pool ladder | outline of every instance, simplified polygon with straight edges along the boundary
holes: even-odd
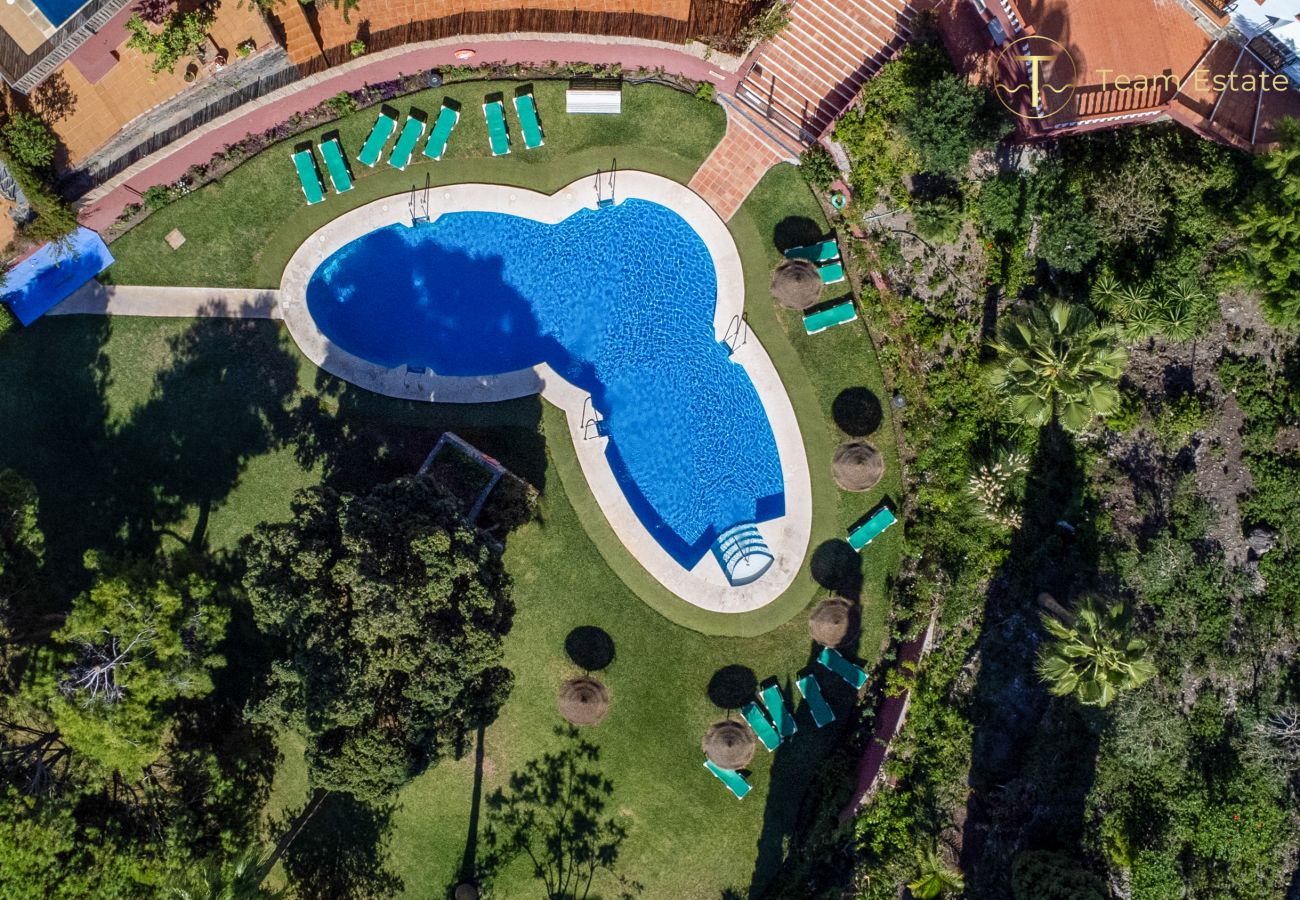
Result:
[[[608,436],[608,427],[603,417],[595,410],[590,394],[584,400],[581,417],[583,436],[584,440]]]
[[[742,313],[733,316],[728,326],[722,342],[727,346],[729,354],[733,354],[739,347],[747,342],[749,329],[746,316]]]

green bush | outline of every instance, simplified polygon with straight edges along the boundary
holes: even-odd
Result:
[[[333,112],[335,116],[341,118],[351,114],[356,111],[358,105],[356,100],[350,92],[346,91],[342,91],[324,101],[326,106]]]
[[[699,100],[710,103],[714,102],[716,93],[716,88],[711,82],[705,81],[701,81],[696,84],[694,95]]]
[[[12,157],[21,163],[33,169],[41,169],[51,164],[57,145],[57,138],[39,117],[30,113],[18,112],[13,114],[3,128],[3,136],[7,150]]]
[[[150,67],[154,74],[172,70],[182,59],[194,56],[207,38],[207,32],[214,19],[213,13],[204,9],[182,13],[175,12],[157,32],[138,14],[133,14],[126,23],[126,27],[131,36],[127,42],[127,46],[152,56]]]
[[[992,145],[1010,129],[998,111],[999,107],[985,88],[972,84],[959,74],[951,73],[942,76],[920,91],[916,102],[909,107],[901,118],[900,126],[921,163],[922,170],[958,179],[964,175],[975,151]]]
[[[367,47],[364,41],[358,39],[350,42],[349,47],[349,52],[351,57],[356,58],[364,55],[367,51]]]
[[[800,155],[800,171],[809,184],[817,191],[822,192],[828,191],[835,180],[839,178],[840,173],[830,152],[820,144],[813,144]]]
[[[6,304],[0,303],[0,338],[18,327],[18,321]]]

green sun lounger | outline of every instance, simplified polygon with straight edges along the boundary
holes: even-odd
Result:
[[[534,149],[544,145],[544,138],[537,114],[534,95],[531,92],[514,96],[514,103],[516,112],[520,122],[525,149]]]
[[[499,100],[485,102],[483,107],[489,133],[491,151],[494,156],[503,156],[510,152],[509,140],[504,113],[503,103]]]
[[[848,323],[857,319],[856,308],[852,300],[848,299],[841,303],[831,307],[805,315],[803,321],[806,333],[811,336],[834,326]]]
[[[864,670],[845,659],[837,650],[825,646],[818,657],[818,662],[846,681],[856,690],[860,690],[867,683],[867,676]]]
[[[434,160],[440,160],[446,152],[450,136],[459,119],[459,112],[444,103],[441,109],[423,153],[427,157]]]
[[[883,532],[897,521],[893,512],[887,507],[883,507],[861,524],[854,527],[848,532],[847,541],[854,550],[859,552]]]
[[[804,259],[819,264],[825,263],[839,259],[840,255],[838,244],[834,238],[814,244],[789,249],[784,252],[784,256],[789,259]]]
[[[780,744],[781,738],[756,702],[752,701],[741,709],[741,713],[762,744],[769,752],[775,750]]]
[[[823,284],[826,285],[836,284],[845,280],[845,272],[842,264],[836,262],[819,266],[819,272]]]
[[[760,691],[760,696],[774,724],[782,738],[790,737],[797,732],[797,726],[778,685],[772,684]]]
[[[814,675],[810,673],[796,681],[800,693],[808,704],[810,710],[817,727],[821,728],[835,720],[835,714],[824,698],[819,684]]]
[[[409,164],[425,128],[425,123],[413,116],[408,115],[400,135],[394,146],[389,158],[389,164],[400,171],[404,170]]]
[[[369,167],[374,167],[381,157],[383,149],[396,127],[396,120],[381,110],[380,114],[358,156],[358,161]]]
[[[310,149],[298,150],[292,154],[293,160],[302,190],[309,206],[325,200],[323,184],[316,164],[314,155]]]
[[[721,781],[737,799],[743,799],[752,788],[742,775],[735,771],[722,768],[718,766],[710,760],[706,760],[704,767]]]
[[[354,185],[341,147],[337,139],[333,138],[320,144],[320,151],[336,193],[343,193],[352,189]]]

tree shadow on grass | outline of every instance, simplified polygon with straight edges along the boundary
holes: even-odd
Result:
[[[753,670],[747,667],[735,664],[726,666],[714,673],[709,682],[707,690],[710,701],[719,708],[730,710],[740,708],[755,698],[758,686],[757,678]]]
[[[239,319],[202,319],[167,342],[171,365],[156,376],[149,399],[132,414],[115,439],[116,487],[113,495],[119,519],[125,523],[127,549],[144,553],[155,548],[160,532],[168,532],[193,550],[204,547],[209,514],[233,491],[249,461],[274,449],[293,433],[289,408],[297,388],[298,361],[285,344],[284,334],[271,322]],[[189,517],[191,510],[197,510],[196,522],[188,535],[169,531]]]
[[[511,774],[507,788],[495,791],[487,800],[488,816],[484,837],[485,851],[479,861],[479,876],[489,888],[497,872],[511,860],[522,855],[527,858],[547,900],[585,900],[600,897],[635,897],[643,888],[615,872],[621,847],[628,833],[625,825],[605,811],[613,803],[614,783],[599,771],[600,749],[580,736],[576,728],[566,727],[555,731],[564,740],[560,749],[528,761],[523,768]],[[601,889],[608,884],[610,893]]]
[[[615,645],[610,635],[599,627],[587,625],[573,629],[565,638],[565,651],[574,664],[589,672],[604,670],[615,660]]]
[[[862,559],[845,540],[835,539],[821,543],[814,552],[810,564],[812,577],[819,585],[855,603],[860,601],[864,579],[862,572]]]
[[[812,219],[804,216],[788,216],[780,221],[775,227],[773,234],[773,242],[776,249],[783,253],[791,248],[804,246],[815,243],[821,240],[824,233],[822,227]]]
[[[0,468],[12,468],[35,486],[39,499],[39,526],[45,538],[45,578],[52,607],[56,598],[69,598],[86,586],[89,580],[81,561],[87,549],[108,549],[115,544],[117,526],[104,499],[113,490],[114,470],[105,393],[111,381],[110,363],[104,349],[112,331],[111,319],[101,316],[48,317],[4,337],[0,357],[0,418],[4,437],[0,442]]]
[[[879,398],[870,389],[863,387],[852,387],[839,392],[832,404],[832,415],[838,427],[849,436],[862,437],[870,435],[878,430],[883,420],[883,411]]]
[[[357,900],[394,896],[403,892],[404,881],[387,867],[387,852],[392,806],[360,802],[349,795],[336,793],[328,796],[285,851],[282,861],[289,884],[295,896],[308,900]]]

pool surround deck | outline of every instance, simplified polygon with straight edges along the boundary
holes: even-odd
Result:
[[[599,505],[616,534],[641,565],[673,594],[698,607],[717,612],[739,613],[762,608],[790,588],[808,551],[812,520],[810,479],[806,455],[794,410],[777,371],[757,338],[746,329],[731,358],[744,367],[755,387],[773,432],[780,458],[785,495],[785,514],[756,526],[777,559],[767,573],[750,585],[731,586],[712,552],[687,571],[664,550],[635,515],[604,455],[608,440],[586,427],[591,418],[589,395],[543,364],[490,377],[455,377],[381,366],[355,356],[332,343],[320,330],[307,307],[306,294],[310,278],[325,259],[351,241],[391,224],[412,225],[412,197],[407,193],[382,198],[341,215],[313,233],[297,250],[285,268],[278,297],[281,316],[302,353],[323,369],[360,387],[391,397],[430,402],[473,403],[502,401],[537,394],[564,410],[582,471]],[[718,279],[713,328],[720,341],[743,318],[745,293],[740,255],[724,222],[699,195],[670,179],[644,172],[620,171],[617,177],[618,200],[637,198],[667,206],[688,222],[709,249]],[[556,224],[581,209],[597,207],[596,180],[590,175],[549,195],[514,187],[489,184],[457,184],[428,189],[430,215],[471,211],[499,212]]]

